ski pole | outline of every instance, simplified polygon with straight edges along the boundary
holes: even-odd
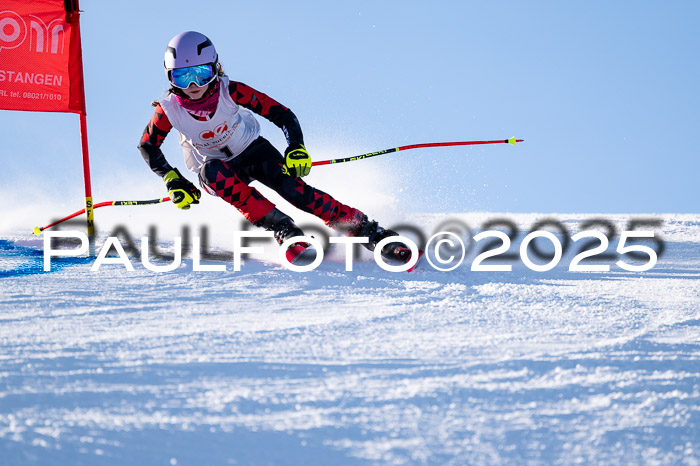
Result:
[[[351,157],[313,162],[312,166],[332,164],[354,161],[395,152],[412,149],[434,147],[452,146],[473,145],[490,144],[509,143],[514,145],[518,142],[522,142],[525,140],[513,137],[505,140],[477,141],[447,142],[443,143],[430,143],[407,145],[383,150]]]
[[[522,142],[525,140],[512,137],[505,140],[475,141],[447,142],[443,143],[429,143],[409,145],[402,146],[356,156],[313,162],[312,166],[332,164],[354,161],[404,150],[423,148],[453,146],[492,144],[508,143],[514,145],[518,142]],[[93,209],[108,206],[150,205],[170,201],[170,197],[159,199],[140,201],[110,201],[94,204]],[[33,233],[38,236],[43,231],[86,212],[84,208],[76,212],[43,227],[34,227]]]
[[[94,209],[106,206],[122,206],[145,205],[150,205],[170,201],[170,197],[165,197],[161,199],[134,201],[108,201],[99,203],[94,205],[93,208]],[[85,208],[78,211],[48,225],[43,227],[34,227],[33,233],[38,236],[45,230],[50,228],[58,224],[66,221],[84,213],[85,213]]]

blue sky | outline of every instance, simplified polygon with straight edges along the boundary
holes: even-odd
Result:
[[[152,111],[149,102],[162,96],[167,86],[161,65],[167,40],[183,30],[197,30],[211,36],[228,75],[265,92],[291,108],[300,117],[310,155],[317,160],[351,155],[414,143],[517,137],[526,139],[525,144],[409,151],[354,163],[356,167],[316,167],[307,181],[322,177],[363,188],[363,172],[388,176],[387,194],[397,196],[399,210],[464,213],[475,210],[501,212],[697,213],[700,190],[696,179],[700,170],[697,142],[700,126],[698,2],[425,2],[403,1],[110,2],[82,0],[82,27],[94,200],[102,201],[129,178],[128,190],[118,192],[123,199],[152,198],[155,192],[165,195],[162,183],[145,165],[135,147]],[[77,115],[0,111],[0,126],[3,133],[1,186],[26,192],[30,203],[33,192],[55,193],[76,210],[83,204]],[[170,135],[164,147],[168,160],[184,169],[176,135]],[[263,133],[280,149],[284,149],[282,133],[273,126],[263,124]]]

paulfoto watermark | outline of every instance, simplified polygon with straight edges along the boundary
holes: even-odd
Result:
[[[587,219],[577,224],[575,233],[569,232],[570,221],[563,222],[553,218],[545,218],[524,229],[508,218],[496,218],[483,222],[475,231],[463,220],[449,219],[427,234],[419,227],[407,224],[393,226],[399,235],[385,238],[377,244],[371,255],[377,266],[388,272],[404,272],[413,269],[421,259],[420,267],[443,272],[465,269],[475,272],[510,272],[516,263],[536,272],[547,272],[559,266],[571,272],[608,272],[616,268],[629,272],[643,272],[651,270],[665,251],[665,244],[658,231],[664,221],[656,218],[634,218],[620,228],[613,221],[602,218]],[[191,235],[189,227],[183,227],[182,235],[173,238],[170,254],[159,251],[155,226],[137,242],[124,226],[119,226],[107,237],[96,256],[90,270],[97,273],[104,266],[120,266],[129,271],[135,270],[130,256],[138,258],[145,269],[157,273],[169,272],[178,269],[187,255],[191,256],[193,272],[225,272],[231,264],[234,272],[240,271],[248,258],[263,254],[277,247],[276,261],[285,268],[297,272],[308,272],[317,269],[333,247],[344,259],[345,271],[352,271],[362,245],[370,241],[364,237],[329,236],[327,231],[317,226],[304,227],[314,233],[287,239],[282,245],[277,245],[271,231],[234,230],[231,235],[231,252],[211,253],[208,249],[208,227],[200,227],[200,236]],[[50,271],[52,258],[85,255],[89,249],[89,237],[80,230],[46,231],[44,238],[44,271]],[[407,263],[396,263],[385,259],[381,253],[383,246],[399,241],[412,251]],[[290,263],[286,256],[287,248],[298,242],[309,243],[309,258],[302,263]],[[227,263],[204,263],[214,261]]]
[[[281,265],[295,272],[308,272],[316,269],[324,260],[324,247],[317,238],[309,236],[295,236],[284,241],[279,247],[278,258]],[[409,270],[416,264],[420,256],[418,247],[412,239],[400,236],[392,236],[379,241],[374,251],[374,259],[381,268],[390,272],[401,272]],[[51,257],[81,256],[87,253],[89,248],[89,240],[87,235],[80,231],[55,231],[44,234],[44,271],[51,271]],[[100,249],[90,270],[97,273],[103,265],[113,264],[121,265],[129,271],[136,271],[118,237],[109,236]],[[263,246],[243,246],[243,240],[267,238],[274,241],[274,233],[267,231],[233,231],[233,271],[238,273],[242,269],[244,255],[261,254],[265,252]],[[141,262],[146,269],[158,273],[169,272],[181,267],[183,254],[182,237],[175,237],[173,241],[174,256],[168,265],[157,265],[152,262],[149,253],[150,236],[141,236]],[[382,248],[390,242],[401,242],[411,249],[411,260],[402,264],[390,264],[381,255]],[[192,270],[198,272],[220,272],[228,270],[225,264],[202,264],[201,239],[195,235],[192,239]],[[303,265],[292,263],[286,257],[287,248],[298,242],[308,243],[315,251],[315,258],[311,263]],[[344,245],[345,251],[345,271],[352,271],[354,262],[353,245],[369,243],[369,237],[329,237],[329,243]],[[69,238],[79,240],[80,246],[72,249],[54,248],[51,241],[55,238]],[[111,250],[116,251],[116,256],[108,256]]]

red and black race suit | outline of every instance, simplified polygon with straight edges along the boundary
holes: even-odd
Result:
[[[252,223],[257,223],[274,208],[273,204],[248,183],[255,179],[274,190],[297,208],[321,218],[328,225],[342,231],[351,232],[357,228],[363,215],[361,211],[339,202],[329,195],[307,184],[300,178],[294,178],[281,172],[284,158],[264,137],[258,137],[241,154],[229,161],[213,160],[204,163],[199,173],[200,182],[209,191],[235,207]],[[288,144],[303,144],[303,136],[299,122],[292,111],[268,96],[240,82],[230,82],[228,90],[234,102],[264,117],[284,131]],[[160,148],[165,138],[173,126],[159,103],[144,132],[138,147],[144,159],[152,170],[162,177],[172,169]]]
[[[293,143],[303,144],[303,135],[300,124],[292,111],[267,95],[240,82],[230,81],[228,91],[234,102],[262,116],[284,131],[288,146]],[[165,138],[173,127],[161,106],[158,104],[150,121],[144,131],[138,147],[145,161],[154,172],[162,177],[172,169],[160,148]]]

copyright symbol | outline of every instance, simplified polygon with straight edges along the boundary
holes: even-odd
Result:
[[[431,266],[435,269],[444,272],[453,270],[460,266],[464,260],[466,253],[466,248],[463,241],[457,234],[450,232],[439,232],[430,237],[426,244],[426,257]],[[440,265],[436,265],[431,258],[431,252],[435,259]],[[458,252],[460,256],[459,260],[455,260]]]

